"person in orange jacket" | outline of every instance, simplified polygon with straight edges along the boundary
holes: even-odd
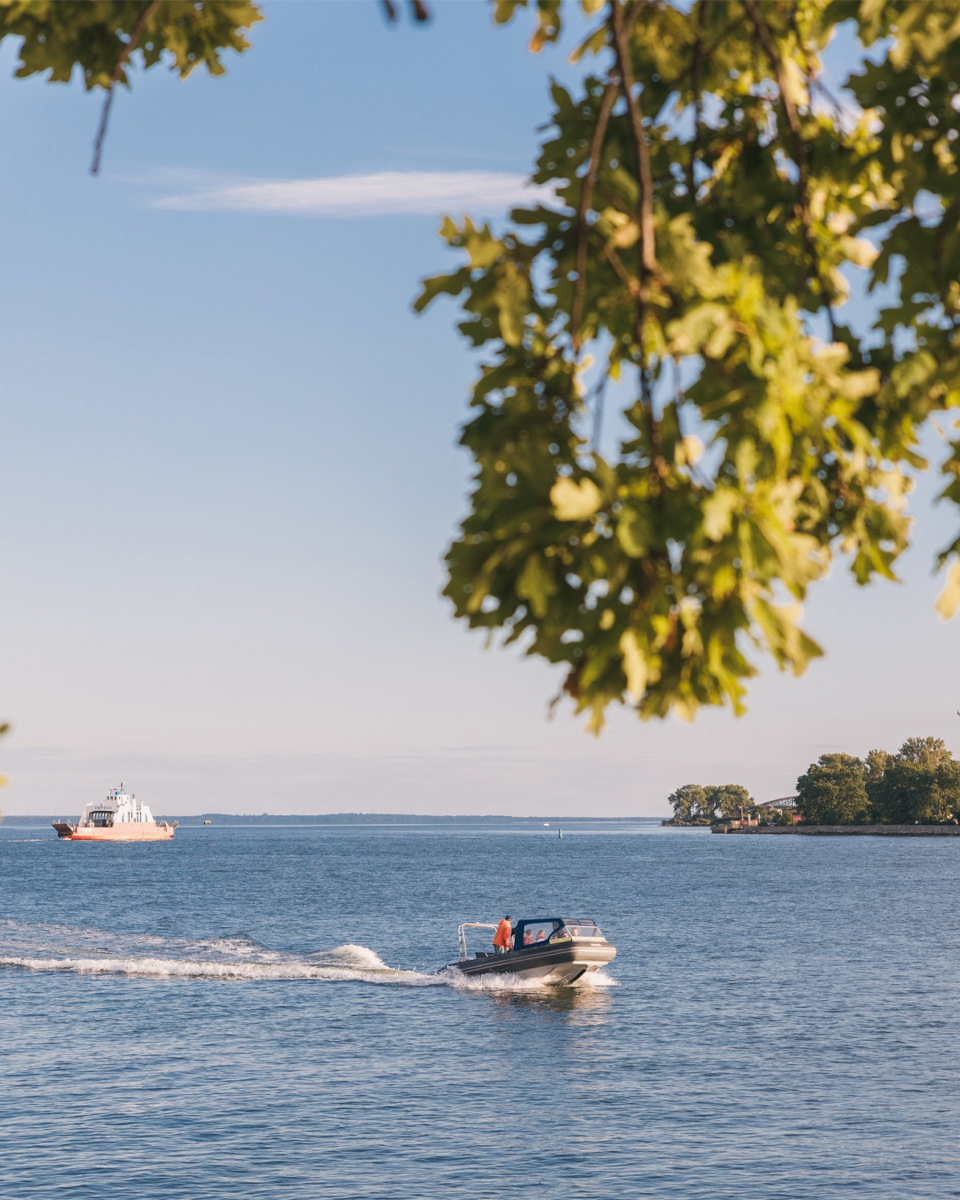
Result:
[[[509,913],[500,922],[494,935],[493,942],[496,952],[501,954],[508,952],[511,947],[512,936],[511,919]]]

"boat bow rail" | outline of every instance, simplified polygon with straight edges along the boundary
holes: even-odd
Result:
[[[490,929],[495,930],[498,928],[497,924],[474,922],[461,923],[458,929],[458,938],[459,956],[458,961],[462,961],[468,958],[468,953],[466,937],[466,929]]]

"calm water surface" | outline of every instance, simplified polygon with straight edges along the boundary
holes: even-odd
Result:
[[[59,843],[51,831],[7,825],[0,840],[0,1197],[100,1200],[277,1200],[462,1197],[546,1200],[675,1197],[685,1200],[796,1200],[862,1196],[874,1200],[960,1196],[960,967],[956,914],[960,883],[960,840],[741,838],[645,827],[554,830],[182,826],[172,844],[114,846]],[[504,912],[593,916],[620,951],[601,986],[555,991],[460,984],[433,970],[456,957],[457,922],[496,919]]]

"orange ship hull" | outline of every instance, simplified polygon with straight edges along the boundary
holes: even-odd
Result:
[[[123,827],[76,828],[73,832],[62,833],[58,830],[58,835],[66,840],[93,841],[122,841],[167,840],[173,837],[176,826],[166,825],[153,825],[130,823]]]

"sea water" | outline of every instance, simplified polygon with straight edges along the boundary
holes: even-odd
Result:
[[[644,824],[553,828],[182,826],[171,843],[86,845],[58,842],[50,828],[0,827],[0,1198],[68,1200],[268,1200],[444,1198],[766,1200],[960,1197],[960,956],[956,911],[960,885],[960,840],[723,837]],[[592,986],[563,989],[460,978],[442,966],[456,958],[456,925],[506,914],[592,916],[619,952]]]

